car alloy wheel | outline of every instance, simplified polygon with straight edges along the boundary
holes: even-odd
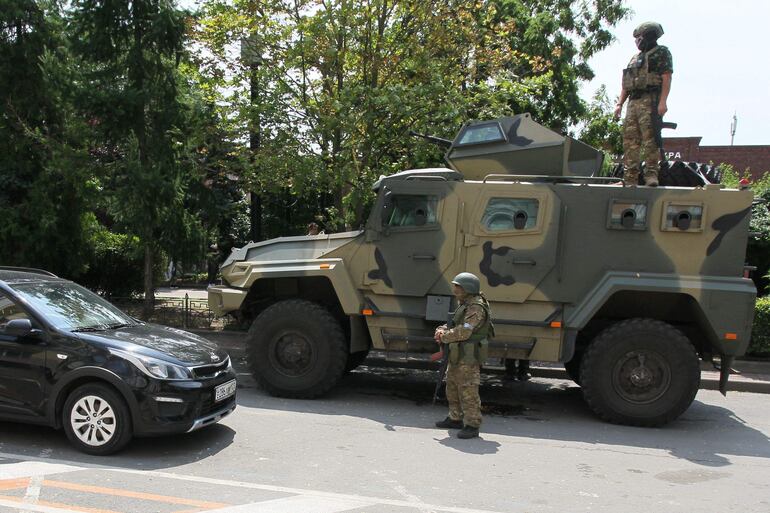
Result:
[[[103,398],[91,395],[80,398],[74,405],[70,413],[70,424],[73,432],[81,442],[89,446],[98,447],[110,442],[115,435],[116,427],[116,416],[112,406]]]
[[[87,453],[97,455],[105,455],[114,453],[124,447],[131,439],[133,434],[131,414],[125,400],[113,387],[101,382],[92,382],[81,386],[70,393],[65,402],[61,417],[65,433],[70,441],[80,450]]]

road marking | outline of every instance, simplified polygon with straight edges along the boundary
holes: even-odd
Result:
[[[43,481],[43,476],[37,475],[31,477],[23,498],[23,502],[26,504],[37,504],[39,500]],[[25,510],[26,513],[29,510]]]
[[[295,496],[247,504],[210,511],[205,513],[294,513],[298,512],[307,513],[337,513],[374,505],[377,504],[370,501],[366,502],[325,498],[306,496]]]
[[[448,513],[500,513],[499,511],[449,506],[444,506],[409,500],[399,500],[312,490],[221,479],[157,471],[148,471],[116,468],[98,464],[82,463],[80,468],[63,464],[69,462],[48,457],[47,462],[61,462],[60,468],[69,468],[65,471],[93,469],[99,469],[117,473],[121,473],[134,475],[159,477],[182,481],[210,484],[238,488],[277,492],[310,497],[316,499],[334,499],[344,501],[359,502],[416,509],[420,511],[425,510],[433,510]],[[40,459],[33,456],[20,455],[0,452],[0,458],[19,460],[34,460],[18,464],[30,464]],[[511,506],[524,506],[528,503],[511,504]],[[0,465],[0,469],[15,466],[11,465]],[[8,477],[24,477],[24,474],[18,474]]]
[[[324,498],[342,500],[348,500],[354,502],[363,502],[381,505],[388,505],[416,509],[420,511],[425,510],[434,510],[449,513],[501,513],[497,511],[448,506],[443,506],[416,501],[396,500],[390,499],[305,489],[269,485],[247,482],[236,481],[156,471],[146,471],[112,468],[103,469],[111,472],[160,477],[171,479],[247,489],[285,493],[306,496],[318,500]]]
[[[82,467],[78,467],[66,464],[48,463],[51,461],[56,461],[48,458],[38,458],[26,456],[12,456],[11,459],[22,460],[17,463],[7,464],[0,465],[0,480],[4,480],[24,477],[39,476],[82,470]],[[9,457],[0,454],[3,459]],[[26,459],[32,461],[22,461]]]
[[[51,502],[40,501],[36,504],[25,504],[22,498],[18,497],[0,495],[0,506],[6,507],[14,510],[35,512],[38,513],[121,513],[111,510],[99,509],[95,508],[77,507],[69,505]]]
[[[29,485],[30,479],[28,478],[19,478],[17,479],[12,479],[0,480],[0,490],[3,491],[25,488]]]
[[[181,498],[177,497],[153,494],[122,489],[108,488],[104,487],[59,481],[49,480],[45,480],[42,484],[47,487],[51,487],[97,494],[131,498],[173,504],[185,505],[205,509],[210,509],[223,508],[229,505],[225,503],[220,503]]]

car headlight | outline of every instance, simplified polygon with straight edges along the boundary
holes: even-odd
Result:
[[[110,349],[110,352],[133,363],[138,369],[148,376],[159,379],[170,380],[186,380],[192,378],[190,370],[186,367],[169,363],[162,360],[142,355],[135,354],[124,351],[114,349]]]

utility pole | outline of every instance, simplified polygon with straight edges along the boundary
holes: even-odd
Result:
[[[737,126],[737,113],[734,113],[733,120],[731,124],[730,132],[731,134],[731,146],[733,146],[734,138],[736,132]]]
[[[250,94],[249,143],[253,162],[260,149],[261,139],[260,106],[259,67],[262,62],[262,58],[259,48],[259,35],[253,31],[249,36],[241,41],[241,59],[248,67]],[[262,200],[260,188],[255,184],[250,192],[250,239],[255,242],[262,240]],[[256,175],[259,171],[254,169]]]

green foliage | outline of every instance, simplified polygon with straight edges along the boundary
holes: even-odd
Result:
[[[746,353],[753,356],[770,356],[770,297],[762,297],[757,300],[754,321],[753,325],[751,342]]]
[[[585,116],[585,108],[577,94],[579,82],[593,77],[586,61],[612,41],[608,29],[627,13],[619,0],[602,1],[599,6],[540,0],[367,1],[287,2],[277,0],[264,2],[210,0],[205,3],[194,36],[204,50],[197,57],[201,87],[223,111],[221,117],[232,140],[249,141],[249,147],[241,146],[244,185],[264,199],[265,224],[274,225],[285,219],[298,230],[317,217],[327,229],[358,228],[373,197],[370,186],[379,175],[412,167],[441,164],[441,150],[406,135],[411,128],[448,137],[469,119],[529,111],[536,119],[560,130]],[[232,57],[236,49],[241,48],[240,59]]]
[[[145,294],[147,302],[152,295],[154,262],[164,248],[174,256],[186,258],[204,251],[206,237],[194,210],[185,206],[185,192],[195,171],[195,161],[183,158],[190,151],[188,122],[195,112],[194,105],[186,104],[178,68],[184,50],[185,34],[185,12],[175,8],[173,3],[150,0],[135,0],[131,2],[101,2],[94,0],[75,0],[67,14],[73,33],[73,45],[82,65],[84,77],[78,99],[80,108],[92,118],[95,138],[103,152],[101,184],[105,193],[104,209],[119,231],[139,238],[144,248]]]
[[[751,187],[756,199],[761,200],[754,205],[749,228],[752,233],[749,239],[746,259],[749,264],[758,267],[753,276],[760,296],[766,294],[770,283],[770,172],[765,172],[759,180],[753,181]],[[729,187],[735,188],[739,186],[740,178],[752,178],[748,171],[741,175],[735,172],[730,165],[722,165],[723,174],[722,183]]]
[[[580,140],[611,155],[622,155],[623,149],[622,127],[619,121],[614,118],[614,109],[613,102],[607,97],[606,88],[602,85],[595,95],[588,109],[585,122],[580,135]],[[605,163],[609,160],[605,158]]]
[[[86,272],[79,277],[78,281],[91,289],[107,296],[128,297],[143,290],[143,252],[141,242],[138,237],[125,234],[113,233],[99,226],[94,219],[92,226],[94,230],[91,240],[90,265]]]
[[[64,276],[75,276],[84,269],[84,224],[91,197],[90,174],[83,142],[83,125],[71,107],[69,85],[75,72],[63,34],[63,24],[56,10],[49,3],[29,0],[1,0],[0,5],[0,24],[4,27],[0,34],[0,170],[0,209],[3,213],[3,222],[0,226],[0,260],[3,264],[42,267]]]

